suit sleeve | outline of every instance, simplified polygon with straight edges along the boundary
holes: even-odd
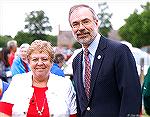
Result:
[[[116,55],[115,62],[116,70],[115,68],[116,75],[116,79],[118,86],[118,88],[120,92],[121,98],[120,115],[119,117],[132,116],[136,116],[140,114],[142,102],[141,88],[139,78],[136,67],[135,61],[133,56],[131,52],[127,46],[123,45],[121,45],[117,50]]]
[[[76,100],[77,106],[77,117],[81,117],[80,112],[81,114],[80,108],[78,103],[79,103],[78,99],[78,95],[76,95],[76,98],[77,102]],[[76,66],[77,56],[76,56],[73,61],[72,63],[73,73],[74,73],[76,69],[75,70]],[[74,79],[75,80],[73,75],[73,80],[74,86],[75,92],[76,90],[76,86],[74,82],[75,82]]]

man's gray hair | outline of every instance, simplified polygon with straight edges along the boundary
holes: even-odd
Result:
[[[17,46],[17,41],[15,40],[11,40],[7,42],[7,48],[10,49],[10,48],[15,46],[16,48]]]
[[[69,18],[68,19],[70,23],[70,17],[73,11],[79,8],[84,7],[89,9],[93,15],[93,19],[96,20],[98,20],[98,18],[94,10],[92,10],[94,9],[89,6],[84,4],[78,4],[80,5],[75,5],[70,8],[69,14]]]

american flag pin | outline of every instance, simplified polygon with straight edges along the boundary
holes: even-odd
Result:
[[[97,58],[100,59],[101,59],[101,55],[98,55]]]

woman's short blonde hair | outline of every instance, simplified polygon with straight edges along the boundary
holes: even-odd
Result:
[[[41,40],[36,40],[32,42],[27,52],[27,56],[28,60],[30,60],[30,56],[33,52],[37,52],[41,53],[43,52],[46,53],[44,52],[48,53],[50,58],[51,58],[50,61],[51,62],[53,62],[54,57],[54,53],[53,48],[50,42]]]

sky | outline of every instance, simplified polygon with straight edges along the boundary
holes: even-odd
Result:
[[[50,18],[49,19],[51,25],[53,29],[51,34],[53,35],[57,35],[58,34],[59,24],[60,26],[60,30],[71,30],[68,20],[68,14],[70,7],[76,4],[80,4],[81,3],[86,4],[92,7],[96,12],[97,14],[100,10],[98,8],[98,3],[101,3],[106,2],[109,7],[109,11],[107,12],[113,13],[113,15],[111,21],[112,25],[115,30],[118,30],[125,22],[123,20],[130,16],[129,15],[133,13],[136,8],[140,13],[143,9],[139,6],[141,5],[145,5],[149,0],[0,0],[0,35],[11,35],[13,38],[17,33],[17,32],[24,29],[25,23],[26,14],[28,14],[32,11],[38,10],[42,10],[44,11],[46,16]]]

